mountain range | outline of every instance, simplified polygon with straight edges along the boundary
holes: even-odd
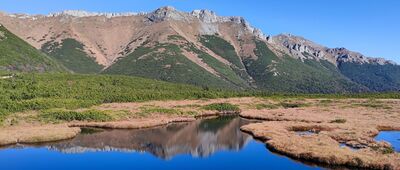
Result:
[[[274,36],[265,35],[260,29],[252,27],[243,17],[222,17],[210,10],[195,10],[191,12],[182,12],[170,7],[162,7],[152,12],[146,13],[97,13],[82,11],[67,11],[46,15],[33,15],[0,13],[0,69],[9,71],[40,72],[66,72],[86,74],[112,74],[136,76],[172,82],[189,84],[206,87],[234,89],[239,90],[261,90],[279,92],[320,93],[400,91],[400,66],[393,62],[380,58],[367,57],[360,53],[351,51],[344,48],[329,48],[301,37],[289,34],[282,34]]]

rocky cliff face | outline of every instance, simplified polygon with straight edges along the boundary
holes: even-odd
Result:
[[[382,58],[374,58],[365,56],[357,52],[350,51],[345,48],[330,48],[317,44],[302,37],[296,36],[289,34],[281,34],[276,36],[272,37],[272,42],[276,47],[285,52],[297,58],[302,59],[306,59],[327,60],[331,62],[336,65],[343,62],[349,62],[361,64],[367,63],[368,64],[377,64],[381,65],[390,64],[397,64],[393,62],[386,60]]]

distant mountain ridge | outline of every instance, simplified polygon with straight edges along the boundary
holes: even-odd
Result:
[[[389,64],[396,65],[396,63],[392,61],[387,60],[383,58],[379,58],[367,57],[360,53],[351,51],[344,48],[330,48],[317,44],[302,37],[296,36],[289,34],[282,34],[272,37],[272,42],[282,47],[282,51],[285,51],[295,57],[302,59],[324,59],[332,62],[338,64],[344,62],[350,62],[362,64],[377,64],[382,65]]]
[[[82,11],[66,11],[47,15],[0,14],[0,23],[4,24],[7,28],[30,44],[53,58],[73,72],[84,73],[118,74],[144,77],[173,82],[192,84],[200,86],[239,89],[252,89],[289,92],[327,93],[342,92],[391,91],[400,91],[400,66],[393,62],[384,59],[367,57],[359,53],[350,51],[344,48],[328,48],[301,37],[288,34],[273,36],[266,35],[260,30],[253,27],[242,17],[222,17],[210,10],[195,10],[191,12],[181,12],[172,7],[162,7],[152,12],[146,13],[97,13]]]

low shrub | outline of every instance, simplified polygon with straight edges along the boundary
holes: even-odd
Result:
[[[0,124],[4,121],[9,114],[8,114],[6,110],[0,108]]]
[[[329,122],[331,123],[346,123],[347,120],[345,119],[337,118],[339,119],[335,119],[331,121]]]
[[[152,106],[153,107],[142,107],[140,112],[136,114],[143,116],[145,116],[152,113],[166,114],[173,115],[197,115],[197,112],[193,111],[184,111],[176,109],[169,108],[165,108]]]
[[[391,154],[395,152],[396,151],[392,148],[394,147],[387,147],[381,150],[382,155],[383,154]]]
[[[202,107],[204,108],[202,109],[209,110],[215,110],[221,112],[240,112],[240,108],[238,106],[230,104],[231,103],[212,103],[214,104],[210,104]]]
[[[275,109],[280,108],[276,105],[272,104],[267,104],[264,103],[260,104],[256,104],[255,107],[257,110],[266,109]]]
[[[319,103],[324,104],[329,104],[335,102],[333,100],[327,99],[322,99],[324,100],[320,100]]]
[[[395,153],[395,151],[393,147],[382,147],[375,146],[371,147],[372,149],[379,152],[383,154],[390,154]]]
[[[158,113],[169,114],[181,114],[181,111],[180,111],[176,109],[165,108],[159,107],[142,107],[141,109],[141,113],[144,114]]]
[[[359,103],[357,104],[353,104],[353,106],[365,107],[377,109],[392,109],[392,107],[386,105],[381,103]]]
[[[296,103],[286,102],[281,102],[280,105],[285,108],[294,108],[305,107],[309,105],[304,103],[300,103],[294,102]]]
[[[90,121],[103,122],[112,120],[111,116],[101,111],[93,110],[88,110],[80,112],[68,110],[54,109],[46,111],[45,112],[39,115],[39,117],[45,120],[52,121]]]

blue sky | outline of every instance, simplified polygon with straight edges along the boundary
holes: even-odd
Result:
[[[244,16],[252,25],[261,29],[267,34],[291,33],[297,35],[299,35],[329,47],[345,47],[351,50],[360,52],[368,56],[381,57],[393,60],[400,64],[400,0],[273,0],[164,0],[0,0],[0,10],[11,13],[45,14],[70,9],[77,9],[100,12],[144,12],[151,11],[159,7],[168,5],[173,6],[180,10],[187,11],[191,11],[194,9],[209,9],[214,11],[223,16]]]

